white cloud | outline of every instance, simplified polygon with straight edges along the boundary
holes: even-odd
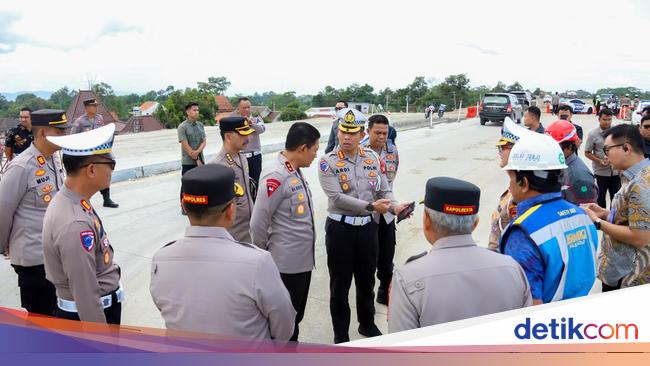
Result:
[[[226,76],[232,83],[229,93],[273,90],[277,91],[294,90],[300,93],[315,93],[326,85],[343,87],[353,83],[368,83],[377,89],[402,87],[419,75],[441,79],[452,73],[467,73],[473,85],[520,82],[530,88],[591,90],[606,86],[633,86],[650,90],[650,76],[644,72],[650,65],[650,53],[641,41],[647,32],[649,5],[643,1],[567,1],[549,0],[541,2],[503,1],[480,2],[457,0],[452,2],[388,1],[362,2],[336,0],[326,2],[288,1],[207,2],[194,0],[158,2],[117,0],[89,5],[87,1],[2,1],[0,15],[13,16],[1,30],[5,37],[0,39],[0,90],[5,92],[24,90],[53,90],[65,85],[75,88],[84,88],[88,78],[109,83],[115,90],[142,92],[171,85],[178,87],[193,86],[211,76]]]

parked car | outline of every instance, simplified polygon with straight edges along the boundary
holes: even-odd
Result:
[[[531,93],[527,91],[508,91],[508,93],[513,94],[516,96],[519,102],[524,108],[525,109],[530,106],[532,105],[533,98]]]
[[[579,99],[568,99],[561,101],[561,104],[571,105],[574,114],[586,113],[587,114],[592,114],[595,109],[591,104],[586,103],[583,101]]]
[[[642,116],[641,114],[643,109],[649,106],[650,106],[650,100],[640,100],[639,104],[635,110],[632,115],[632,123],[637,125],[640,124]]]
[[[551,103],[552,101],[552,95],[548,94],[543,98],[543,102],[546,103]]]
[[[521,119],[523,115],[523,108],[514,94],[506,93],[488,93],[484,95],[479,106],[479,116],[481,125],[484,125],[488,122],[504,122],[505,117],[509,117],[514,121],[521,124]]]

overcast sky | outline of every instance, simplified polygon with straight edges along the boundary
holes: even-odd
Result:
[[[316,93],[326,85],[344,87],[352,83],[368,83],[377,89],[403,87],[419,75],[441,81],[449,74],[467,73],[473,86],[520,81],[525,87],[549,90],[584,89],[592,91],[604,86],[634,86],[646,90],[650,89],[650,49],[647,38],[650,33],[650,1],[598,1],[463,1],[359,1],[349,0],[307,1],[269,0],[226,1],[51,1],[1,0],[0,5],[0,91],[55,90],[64,85],[74,88],[86,88],[88,80],[108,82],[117,91],[139,93],[172,85],[178,88],[192,86],[210,76],[226,76],[232,84],[227,94],[293,90],[301,94]]]

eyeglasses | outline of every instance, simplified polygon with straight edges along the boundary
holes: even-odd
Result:
[[[648,130],[646,129],[650,129],[650,124],[645,124],[641,126],[643,127],[641,128]]]
[[[335,111],[338,111],[343,109],[340,107],[335,107]]]
[[[624,143],[620,143],[622,144],[617,144],[609,146],[605,145],[603,148],[603,151],[606,156],[608,155],[609,150],[616,147],[620,147],[626,144]]]
[[[109,160],[111,161],[98,162],[100,161],[90,162],[88,163],[83,165],[82,167],[84,167],[92,164],[105,165],[109,165],[112,171],[116,170],[115,169],[116,164],[116,160]]]

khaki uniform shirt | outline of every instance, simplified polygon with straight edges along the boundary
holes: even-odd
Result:
[[[186,229],[185,237],[160,249],[152,259],[150,291],[154,302],[165,320],[167,329],[209,333],[253,339],[287,340],[293,335],[295,314],[289,294],[280,278],[279,272],[270,254],[250,244],[236,242],[223,227],[203,227],[191,226]]]
[[[385,173],[385,165],[374,151],[359,146],[357,156],[348,156],[338,147],[321,158],[319,164],[319,182],[328,199],[328,213],[350,216],[366,216],[370,213],[366,210],[368,203],[384,198],[392,201],[393,205],[397,205]],[[379,214],[374,212],[373,217],[375,221],[379,222]]]
[[[280,152],[269,170],[265,170],[261,177],[260,191],[257,196],[250,224],[253,243],[259,247],[270,252],[281,273],[299,273],[311,271],[314,267],[314,259],[315,233],[312,195],[307,182],[299,170],[294,169],[284,155]]]
[[[251,124],[250,126],[256,131],[250,135],[249,142],[244,152],[261,152],[261,140],[259,135],[266,131],[266,126],[263,119],[260,117],[250,117]],[[229,116],[236,117],[243,117],[236,111]]]
[[[94,118],[90,118],[85,114],[83,114],[74,121],[73,126],[70,130],[70,134],[78,133],[88,131],[104,125],[103,116],[97,113]]]
[[[113,261],[114,252],[100,219],[92,207],[82,196],[62,185],[60,191],[52,200],[45,215],[43,227],[43,247],[46,277],[56,288],[57,298],[75,302],[81,321],[105,323],[106,321],[100,298],[114,291],[119,287],[120,269]]]
[[[488,249],[499,253],[499,244],[501,236],[509,224],[516,215],[516,208],[517,206],[513,199],[512,195],[508,189],[501,196],[497,208],[493,213],[491,217],[491,228],[489,238]]]
[[[396,177],[397,172],[399,165],[399,157],[398,153],[397,148],[393,143],[387,142],[382,148],[379,153],[376,152],[384,164],[386,172],[386,175],[391,191],[393,190],[393,184]],[[389,212],[383,214],[386,223],[391,223],[395,219],[395,215]],[[369,142],[363,146],[371,149]]]
[[[532,305],[532,298],[526,276],[522,268],[510,257],[478,247],[470,235],[458,235],[443,238],[436,241],[430,251],[409,259],[406,264],[395,270],[389,298],[388,317],[388,328],[391,333],[489,314],[520,308]]]
[[[31,145],[10,163],[0,183],[0,254],[8,248],[10,252],[11,263],[15,265],[29,267],[43,264],[42,229],[46,210],[52,199],[63,184],[63,168],[57,154],[46,160],[35,146]]]
[[[255,189],[254,182],[249,178],[248,162],[241,152],[236,156],[232,156],[222,148],[209,163],[227,166],[233,169],[235,173],[236,199],[236,218],[234,224],[228,231],[234,238],[237,241],[248,243],[252,242],[250,234],[250,221],[253,204],[251,191]]]

